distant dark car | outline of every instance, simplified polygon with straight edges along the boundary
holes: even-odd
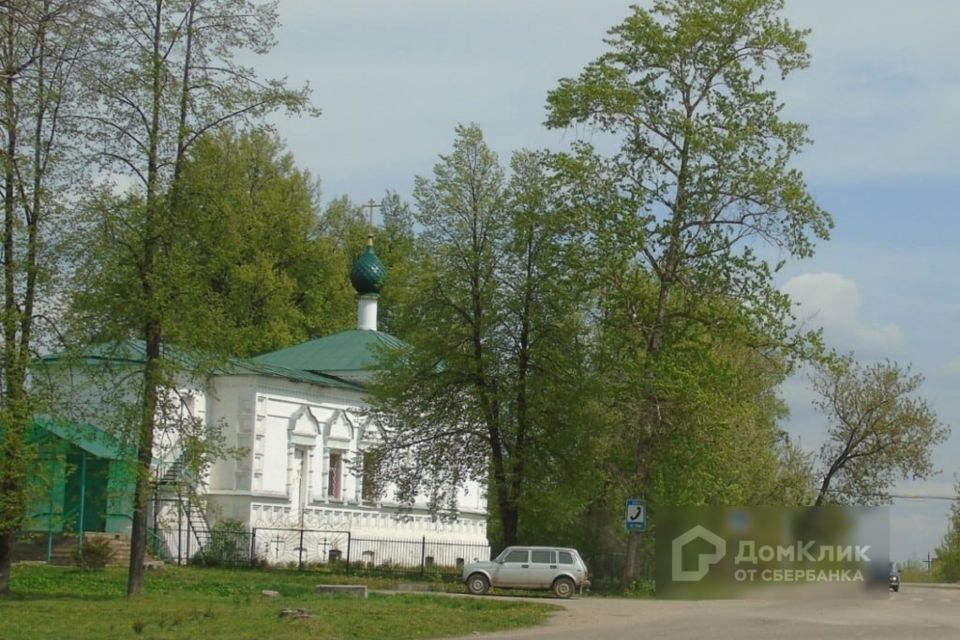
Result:
[[[892,569],[891,569],[889,577],[889,588],[895,592],[899,592],[900,584],[900,578],[898,572]]]

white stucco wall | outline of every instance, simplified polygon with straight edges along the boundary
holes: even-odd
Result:
[[[222,460],[213,465],[209,490],[211,502],[224,516],[243,520],[251,527],[300,527],[316,529],[348,529],[358,535],[416,536],[429,534],[446,538],[483,542],[486,534],[486,504],[481,487],[475,483],[459,491],[461,522],[442,522],[429,515],[426,496],[419,496],[414,505],[400,505],[391,485],[375,504],[362,500],[362,452],[379,433],[363,414],[366,407],[362,393],[271,378],[250,376],[218,378],[215,397],[210,401],[209,418],[228,424],[226,436],[232,446],[247,447],[250,453],[236,460]],[[341,455],[340,497],[330,496],[330,454]],[[302,470],[306,475],[302,485],[295,484]]]

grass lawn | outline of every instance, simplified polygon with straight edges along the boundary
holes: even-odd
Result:
[[[541,601],[507,602],[486,598],[433,595],[371,593],[367,600],[346,596],[319,596],[314,593],[315,584],[337,582],[365,582],[356,576],[351,579],[295,571],[229,570],[169,566],[146,575],[145,596],[132,599],[125,598],[126,571],[118,568],[95,572],[42,565],[15,566],[12,583],[15,595],[0,599],[0,637],[4,640],[78,640],[111,638],[216,640],[221,638],[262,640],[424,638],[463,635],[541,624],[555,607]],[[282,618],[279,613],[285,608],[307,610],[313,617],[298,619]],[[370,588],[383,588],[398,581],[366,580]],[[280,592],[281,598],[273,599],[260,595],[266,589]]]

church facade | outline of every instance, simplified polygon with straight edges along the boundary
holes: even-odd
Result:
[[[323,562],[333,558],[355,561],[405,563],[422,561],[424,544],[436,544],[430,555],[433,563],[454,565],[465,558],[487,554],[487,506],[483,487],[475,483],[459,490],[456,516],[432,513],[425,495],[411,503],[398,501],[396,487],[388,482],[378,486],[372,449],[383,441],[384,433],[369,414],[366,384],[373,378],[381,351],[406,347],[402,341],[377,330],[377,300],[386,273],[369,240],[367,249],[352,269],[351,280],[358,294],[358,327],[247,360],[232,360],[200,385],[185,382],[175,395],[179,413],[208,430],[216,429],[234,455],[216,459],[201,478],[191,478],[185,470],[182,432],[175,429],[159,429],[154,448],[155,493],[150,517],[160,540],[174,558],[201,552],[223,522],[252,534],[250,553],[270,562]],[[101,356],[106,360],[136,364],[143,347],[132,342]],[[384,551],[393,542],[419,540],[421,551]]]

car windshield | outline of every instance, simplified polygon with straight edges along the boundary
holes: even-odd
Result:
[[[508,548],[503,550],[500,554],[493,559],[493,561],[498,563],[502,563],[507,561],[507,557],[516,550],[514,549]]]

